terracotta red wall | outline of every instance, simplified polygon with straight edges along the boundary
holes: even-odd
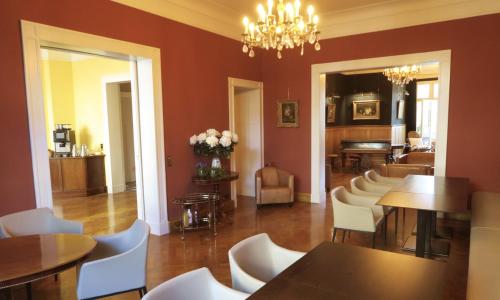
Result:
[[[167,169],[167,185],[169,199],[181,195],[190,187],[190,178],[196,160],[186,141],[193,133],[212,127],[223,129],[228,128],[227,81],[228,76],[253,80],[261,80],[260,56],[252,60],[241,53],[241,46],[239,42],[216,35],[108,1],[98,0],[45,0],[0,0],[0,55],[3,59],[0,71],[0,139],[3,143],[0,148],[0,216],[11,212],[35,207],[35,203],[29,137],[21,44],[20,21],[22,19],[84,32],[157,47],[161,49],[166,154],[173,157],[173,166]],[[169,205],[169,216],[174,210]]]
[[[263,68],[265,107],[265,160],[287,169],[297,175],[297,190],[301,192],[310,192],[310,163],[311,111],[310,107],[311,81],[311,64],[450,49],[451,49],[451,72],[449,118],[447,162],[447,175],[470,177],[474,189],[495,191],[500,192],[500,42],[499,35],[500,14],[492,15],[352,36],[330,39],[321,41],[321,52],[313,52],[312,47],[307,47],[304,57],[300,57],[298,51],[285,51],[283,60],[278,60],[273,52],[266,53],[262,62]],[[300,110],[300,127],[292,129],[276,128],[276,100],[287,98],[288,89],[291,99],[299,100]]]

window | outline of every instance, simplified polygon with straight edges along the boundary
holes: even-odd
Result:
[[[428,138],[432,141],[436,139],[437,129],[437,116],[439,92],[439,85],[438,81],[421,81],[417,83],[417,111],[416,122],[417,132],[424,138]]]

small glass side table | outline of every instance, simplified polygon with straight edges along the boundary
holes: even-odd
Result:
[[[207,229],[213,228],[213,233],[215,237],[217,235],[216,226],[216,206],[219,199],[219,193],[191,193],[181,197],[179,197],[174,200],[174,204],[181,206],[180,223],[179,227],[182,234],[181,240],[185,238],[184,234],[186,230]],[[193,215],[191,224],[185,225],[184,216],[188,208],[196,207],[197,211],[197,218]],[[206,214],[203,216],[199,216],[200,207],[206,206]]]

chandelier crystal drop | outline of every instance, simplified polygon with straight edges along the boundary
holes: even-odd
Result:
[[[248,17],[243,17],[244,32],[242,35],[243,46],[242,51],[252,57],[255,55],[253,48],[260,48],[268,50],[271,48],[277,50],[277,58],[282,59],[282,50],[287,49],[300,48],[300,54],[303,55],[304,51],[304,44],[313,44],[316,51],[320,50],[318,25],[319,21],[318,15],[314,14],[314,8],[311,4],[307,8],[307,16],[303,17],[300,12],[301,4],[300,0],[296,0],[293,4],[290,2],[285,3],[281,0],[275,5],[274,0],[268,0],[266,9],[263,4],[258,4],[257,8],[258,18],[256,22],[251,22]]]
[[[405,85],[415,79],[415,76],[421,72],[421,65],[411,65],[413,66],[404,65],[404,66],[389,68],[384,69],[383,73],[387,78],[391,82],[398,85]]]

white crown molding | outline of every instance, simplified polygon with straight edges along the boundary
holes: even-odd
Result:
[[[491,14],[500,12],[500,1],[496,0],[431,0],[405,1],[396,0],[342,11],[328,13],[321,15],[321,35],[323,39],[379,31],[405,27],[451,20],[477,16]]]
[[[240,40],[242,25],[240,21],[244,15],[239,16],[239,13],[212,0],[195,1],[177,0],[146,0],[142,1],[132,0],[112,0],[112,1],[154,14],[166,18],[220,35],[233,39]]]
[[[375,4],[338,11],[320,13],[321,39],[379,31],[437,22],[497,13],[500,13],[500,1],[496,0],[420,0],[416,1],[398,0],[390,0]],[[111,0],[116,2],[195,27],[239,41],[242,28],[240,21],[244,13],[250,14],[253,12],[238,12],[213,0],[196,1],[176,0]]]

